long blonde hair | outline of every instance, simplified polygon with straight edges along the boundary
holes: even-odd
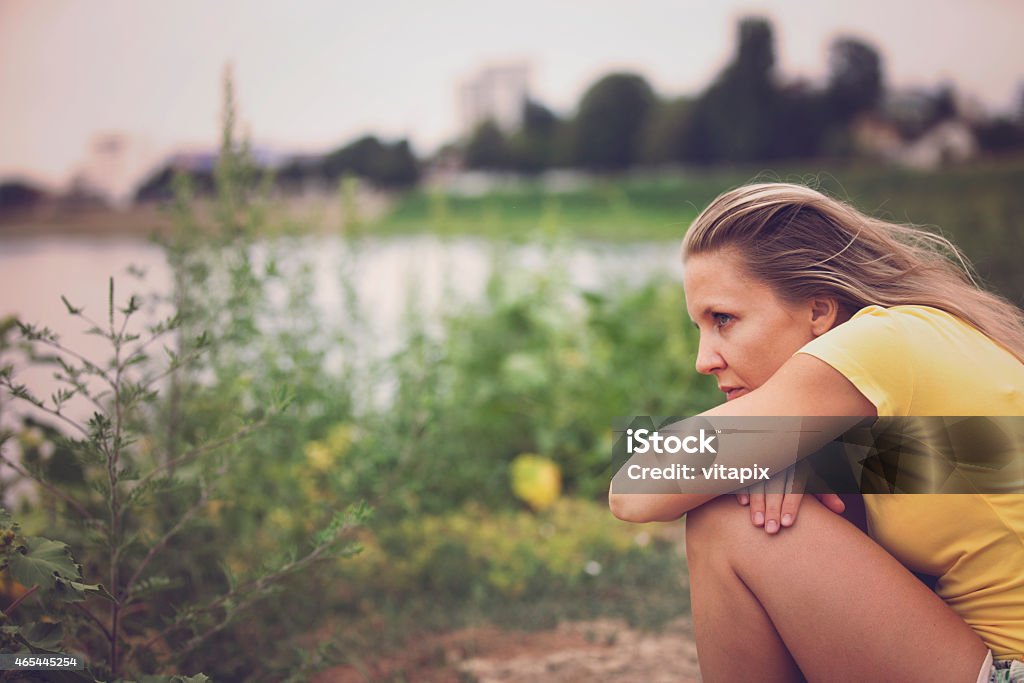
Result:
[[[900,225],[866,216],[851,206],[805,186],[783,183],[763,183],[744,186],[721,194],[693,222],[683,241],[683,258],[728,248],[737,250],[751,274],[770,285],[780,297],[789,302],[803,301],[816,296],[834,296],[849,315],[866,306],[924,305],[943,310],[963,320],[1005,347],[1024,363],[1024,311],[1003,298],[979,288],[964,257],[949,240],[916,227]]]

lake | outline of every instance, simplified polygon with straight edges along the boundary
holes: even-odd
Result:
[[[323,317],[325,331],[339,326],[346,318],[343,273],[350,273],[367,331],[360,345],[371,356],[382,357],[399,349],[403,313],[413,304],[428,324],[439,321],[440,313],[479,300],[494,266],[525,274],[559,269],[572,287],[594,290],[640,284],[654,277],[667,276],[681,282],[677,242],[604,243],[586,242],[550,247],[533,244],[512,244],[472,238],[442,238],[426,235],[364,240],[354,245],[337,236],[311,236],[256,244],[252,258],[258,263],[274,250],[284,270],[306,263],[312,267],[314,307]],[[67,345],[90,357],[105,358],[108,346],[102,338],[83,334],[81,321],[71,318],[60,298],[62,294],[97,321],[106,320],[109,277],[115,277],[116,303],[123,304],[129,294],[169,290],[171,279],[162,248],[148,241],[126,238],[21,237],[0,239],[0,318],[12,315],[56,331]],[[57,387],[44,371],[20,372],[20,378],[45,396]],[[129,267],[146,273],[143,279],[128,274]],[[147,317],[155,321],[159,312],[150,311]]]

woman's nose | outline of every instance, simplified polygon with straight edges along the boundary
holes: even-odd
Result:
[[[725,364],[723,359],[719,353],[707,343],[701,342],[698,348],[698,352],[696,362],[696,368],[697,372],[707,375],[713,374],[715,371],[723,369]]]

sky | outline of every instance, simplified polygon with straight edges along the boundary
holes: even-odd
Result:
[[[532,96],[560,113],[569,114],[588,85],[610,70],[639,72],[664,96],[699,93],[727,62],[734,47],[736,19],[749,15],[767,16],[774,28],[778,69],[783,77],[824,80],[828,45],[838,35],[852,35],[873,44],[881,54],[889,87],[934,86],[949,81],[993,111],[1010,111],[1019,105],[1024,77],[1024,53],[1019,28],[1024,25],[1024,3],[1019,0],[780,0],[760,3],[741,0],[513,0],[501,3],[482,0],[295,0],[291,2],[108,0],[0,0],[0,177],[19,175],[52,185],[62,184],[83,164],[97,135],[118,132],[130,137],[136,167],[151,165],[174,149],[213,148],[218,136],[222,72],[231,63],[241,119],[256,144],[283,151],[325,152],[368,132],[388,138],[410,137],[418,154],[428,153],[460,133],[456,88],[485,65],[525,60],[530,66]]]

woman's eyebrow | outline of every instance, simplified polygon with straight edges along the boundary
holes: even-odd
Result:
[[[711,305],[706,307],[702,310],[698,316],[700,318],[706,318],[711,317],[711,315],[719,309],[719,307]],[[689,316],[689,314],[687,311],[687,316],[690,320],[691,324],[699,328],[699,324],[696,320]]]
[[[719,303],[713,303],[705,306],[699,313],[698,318],[706,318],[711,316],[716,313],[727,311],[732,309],[732,307]],[[689,315],[689,309],[684,309],[692,324],[698,325],[697,321]]]
[[[705,307],[701,314],[704,317],[709,317],[714,314],[729,309],[730,307],[718,304],[713,304]]]

